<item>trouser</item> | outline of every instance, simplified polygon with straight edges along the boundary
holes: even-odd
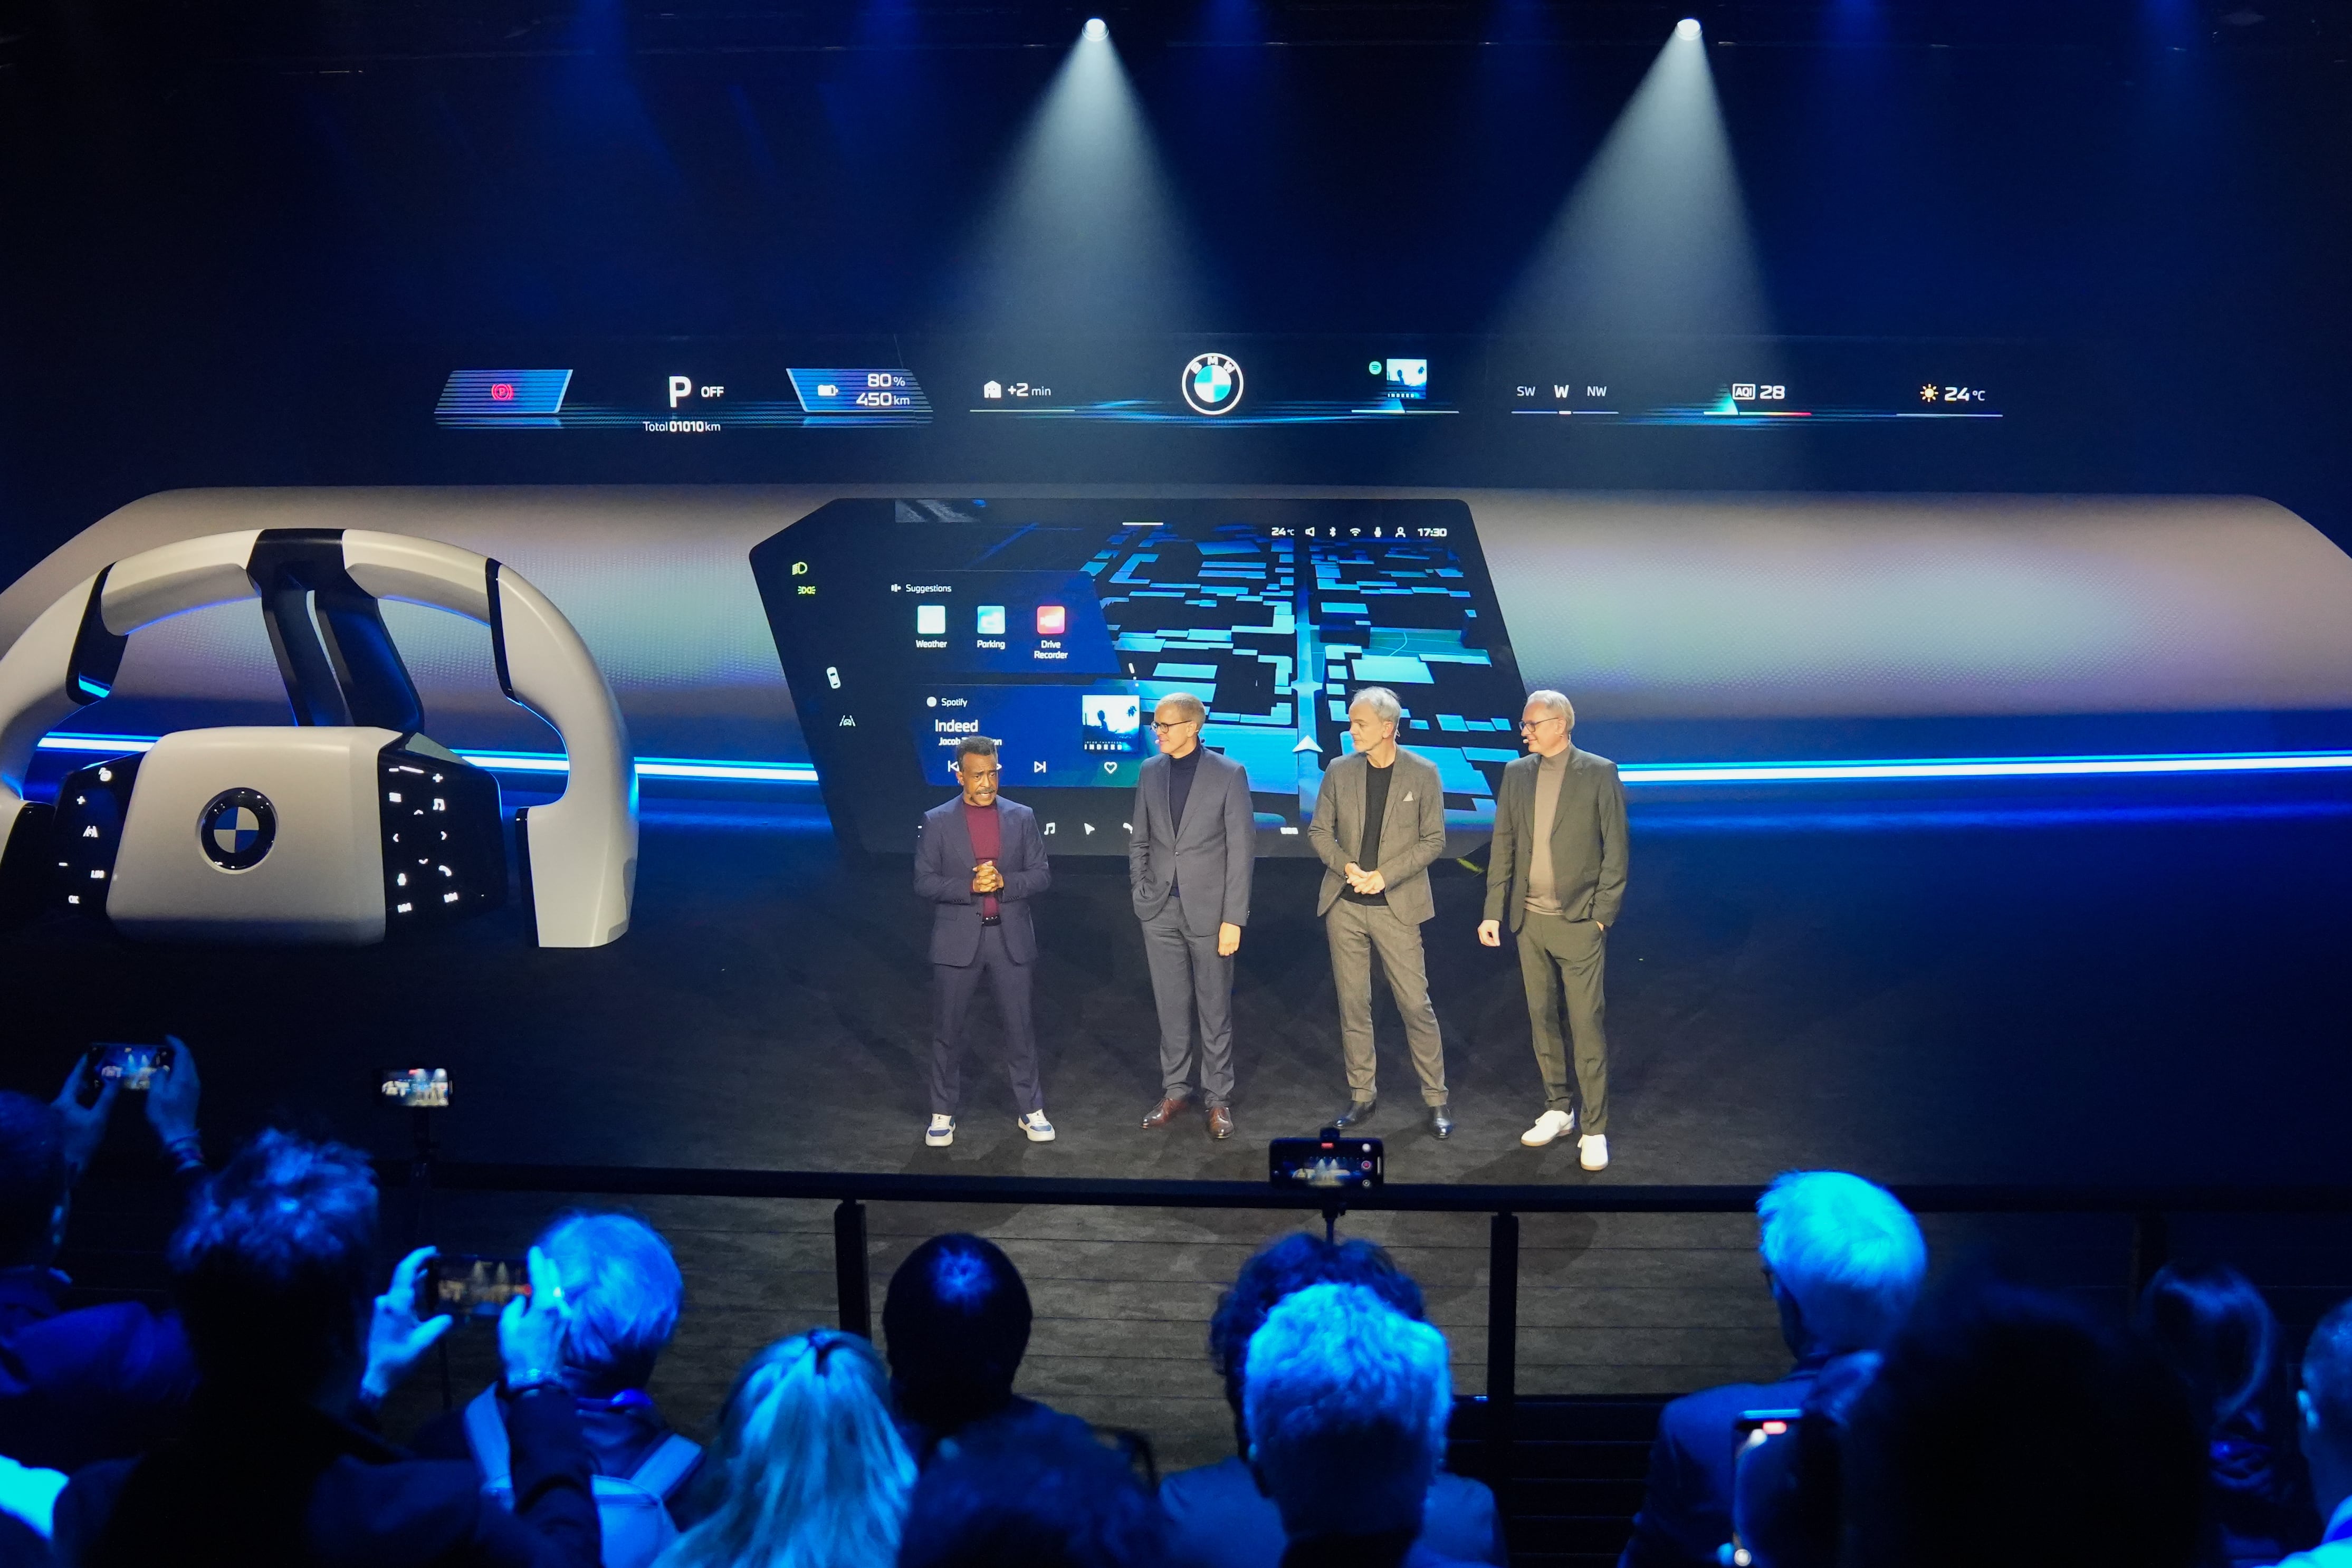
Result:
[[[1376,952],[1404,1025],[1408,1047],[1426,1105],[1440,1105],[1448,1101],[1440,1031],[1429,996],[1420,925],[1402,918],[1388,904],[1362,904],[1342,898],[1335,901],[1325,916],[1341,1023],[1341,1043],[1351,1100],[1361,1102],[1376,1098],[1376,1061],[1372,1016],[1371,959]]]
[[[1032,965],[1014,962],[1009,957],[1001,926],[983,926],[974,962],[965,965],[934,964],[934,1039],[930,1076],[931,1110],[937,1114],[955,1115],[959,1112],[965,1021],[970,1003],[983,974],[989,979],[1002,1016],[1007,1065],[1015,1107],[1023,1113],[1043,1110],[1031,1005]]]
[[[1177,901],[1172,896],[1156,915],[1140,921],[1160,1026],[1163,1097],[1186,1099],[1191,1089],[1193,1026],[1196,1012],[1200,1037],[1199,1067],[1203,1102],[1212,1108],[1229,1104],[1235,1082],[1232,1060],[1231,1008],[1234,960],[1218,953],[1216,933],[1198,937],[1186,930]]]
[[[1581,1100],[1580,1132],[1605,1134],[1607,1123],[1607,1050],[1604,1026],[1603,975],[1606,937],[1598,923],[1528,910],[1517,939],[1537,1060],[1545,1085],[1547,1110],[1573,1110],[1559,1005],[1565,997],[1567,1025],[1573,1040],[1576,1089]]]

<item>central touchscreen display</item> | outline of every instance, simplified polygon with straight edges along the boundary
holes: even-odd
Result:
[[[1035,809],[1055,853],[1124,854],[1137,770],[1156,751],[1150,716],[1161,696],[1189,689],[1209,708],[1202,742],[1247,767],[1263,853],[1311,853],[1304,836],[1325,766],[1349,746],[1347,696],[1366,684],[1395,689],[1406,712],[1402,740],[1441,769],[1451,845],[1465,850],[1490,835],[1496,774],[1518,752],[1515,726],[1525,696],[1465,505],[1453,500],[846,500],[831,503],[752,550],[751,562],[836,831],[874,852],[911,851],[919,814],[955,790],[954,749],[965,735],[986,734],[1000,742],[1003,790]]]

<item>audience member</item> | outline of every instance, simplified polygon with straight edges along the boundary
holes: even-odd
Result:
[[[1285,1548],[1281,1515],[1260,1488],[1247,1463],[1248,1437],[1244,1417],[1244,1367],[1249,1342],[1275,1303],[1312,1284],[1342,1283],[1362,1286],[1408,1319],[1425,1318],[1422,1289],[1377,1245],[1358,1238],[1338,1243],[1302,1230],[1271,1242],[1244,1262],[1233,1285],[1221,1298],[1209,1327],[1210,1357],[1223,1384],[1234,1426],[1236,1454],[1219,1463],[1170,1475],[1160,1488],[1160,1500],[1171,1520],[1170,1557],[1186,1568],[1275,1568]],[[1423,1510],[1423,1542],[1440,1555],[1504,1564],[1507,1559],[1494,1495],[1484,1483],[1440,1470],[1429,1489]]]
[[[451,1321],[416,1317],[417,1279],[430,1249],[404,1258],[370,1313],[369,1288],[377,1237],[377,1194],[363,1154],[275,1131],[261,1135],[205,1185],[169,1247],[177,1299],[201,1377],[182,1436],[137,1461],[107,1461],[77,1474],[57,1506],[56,1546],[68,1568],[151,1568],[156,1564],[474,1564],[539,1568],[595,1568],[601,1543],[588,1458],[571,1395],[559,1373],[567,1311],[552,1266],[534,1252],[531,1295],[509,1301],[498,1324],[518,1507],[512,1513],[486,1496],[470,1464],[413,1459],[347,1419],[384,1395]]]
[[[1894,1342],[1853,1415],[1854,1439],[1847,1450],[1848,1568],[2074,1568],[2109,1563],[2139,1568],[2187,1568],[2196,1560],[2204,1487],[2202,1447],[2186,1394],[2152,1349],[2095,1323],[2061,1298],[2019,1287],[1991,1283],[1949,1293],[1923,1306]]]
[[[2334,1307],[2313,1331],[2303,1356],[2301,1389],[2295,1394],[2301,1450],[2307,1463],[2311,1489],[2324,1527],[2318,1545],[2284,1559],[2278,1568],[2352,1568],[2352,1300]]]
[[[766,1347],[743,1369],[721,1413],[719,1437],[695,1489],[695,1510],[705,1516],[659,1559],[658,1568],[889,1568],[896,1559],[916,1469],[891,1418],[887,1370],[872,1346],[863,1338],[823,1328]]]
[[[1619,1568],[1715,1568],[1718,1548],[1730,1540],[1738,1417],[1746,1409],[1801,1408],[1823,1369],[1835,1358],[1880,1348],[1894,1335],[1916,1298],[1926,1266],[1926,1247],[1915,1219],[1888,1192],[1853,1174],[1825,1171],[1783,1173],[1758,1202],[1762,1263],[1787,1347],[1796,1364],[1778,1384],[1726,1385],[1689,1394],[1665,1405],[1653,1448],[1644,1498]]]
[[[132,1457],[175,1432],[196,1380],[179,1321],[132,1302],[64,1310],[61,1300],[70,1281],[51,1266],[63,1242],[73,1185],[94,1154],[121,1090],[118,1079],[100,1079],[79,1059],[56,1100],[47,1106],[21,1094],[0,1090],[0,1453],[26,1465],[71,1471],[100,1458]],[[144,1094],[146,1116],[175,1169],[191,1186],[205,1175],[195,1124],[201,1088],[194,1055],[174,1038],[173,1065]]]
[[[642,1219],[625,1214],[572,1211],[559,1215],[542,1231],[536,1246],[560,1279],[568,1313],[560,1375],[571,1393],[596,1473],[606,1568],[644,1568],[691,1520],[681,1511],[688,1483],[703,1458],[699,1447],[673,1431],[645,1387],[674,1332],[683,1300],[683,1279],[666,1240]],[[470,1458],[501,1499],[511,1498],[501,1389],[493,1384],[464,1407],[426,1426],[411,1445],[422,1458]]]
[[[1165,1562],[1165,1516],[1123,1458],[1096,1440],[1083,1424],[1066,1418],[1027,1427],[999,1422],[972,1426],[942,1450],[916,1484],[898,1561],[900,1568],[1160,1568]]]
[[[2207,1443],[2209,1533],[2202,1557],[2213,1568],[2268,1563],[2316,1538],[2308,1479],[2294,1437],[2295,1408],[2276,1321],[2260,1291],[2238,1271],[2225,1265],[2168,1265],[2150,1280],[2139,1300],[2137,1325],[2187,1386],[2193,1414]]]
[[[1760,1423],[1738,1447],[1733,1489],[1734,1544],[1718,1549],[1718,1562],[1734,1559],[1735,1550],[1745,1551],[1749,1568],[1836,1568],[1843,1537],[1843,1478],[1852,1412],[1883,1360],[1876,1352],[1859,1352],[1831,1359],[1815,1377],[1792,1421]]]
[[[977,1427],[1037,1432],[1066,1423],[1084,1436],[1085,1425],[1012,1392],[1028,1340],[1034,1315],[1024,1281],[1003,1251],[984,1238],[954,1232],[934,1237],[919,1246],[892,1275],[882,1318],[897,1409],[918,1464],[927,1468],[939,1445]]]
[[[26,1466],[0,1457],[0,1517],[31,1527],[46,1542],[52,1531],[55,1502],[69,1479],[59,1471]],[[9,1557],[0,1550],[0,1565],[7,1564]]]
[[[1248,1345],[1244,1367],[1244,1410],[1254,1470],[1280,1513],[1287,1541],[1282,1568],[1439,1568],[1456,1563],[1421,1542],[1425,1499],[1442,1461],[1453,1399],[1446,1343],[1439,1330],[1397,1312],[1373,1290],[1356,1284],[1310,1285],[1276,1303]]]

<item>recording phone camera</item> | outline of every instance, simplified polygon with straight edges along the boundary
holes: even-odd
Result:
[[[106,1080],[116,1080],[123,1089],[141,1093],[151,1089],[155,1075],[171,1071],[173,1052],[169,1044],[93,1043],[87,1054],[85,1103],[92,1102]]]
[[[531,1295],[527,1259],[521,1258],[461,1254],[436,1255],[419,1274],[416,1315],[420,1320],[436,1315],[455,1317],[461,1325],[472,1321],[495,1321],[509,1300]]]
[[[1275,1186],[1286,1188],[1342,1189],[1382,1186],[1384,1154],[1382,1140],[1343,1136],[1337,1129],[1326,1129],[1317,1137],[1272,1139],[1269,1147],[1269,1180]]]
[[[387,1068],[382,1070],[380,1092],[385,1103],[411,1109],[446,1109],[449,1106],[452,1082],[446,1068],[414,1068],[405,1069]]]

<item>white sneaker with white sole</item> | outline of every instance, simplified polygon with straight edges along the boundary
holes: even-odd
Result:
[[[935,1148],[944,1148],[952,1145],[956,1125],[953,1116],[934,1113],[931,1117],[924,1140],[927,1145]]]
[[[1543,1113],[1528,1130],[1521,1135],[1520,1142],[1530,1148],[1546,1146],[1573,1128],[1574,1112],[1550,1110]]]
[[[1018,1118],[1017,1124],[1030,1142],[1053,1142],[1056,1132],[1041,1109]]]
[[[1587,1133],[1579,1140],[1579,1162],[1581,1168],[1589,1172],[1596,1172],[1605,1169],[1609,1163],[1609,1151],[1605,1134]]]

